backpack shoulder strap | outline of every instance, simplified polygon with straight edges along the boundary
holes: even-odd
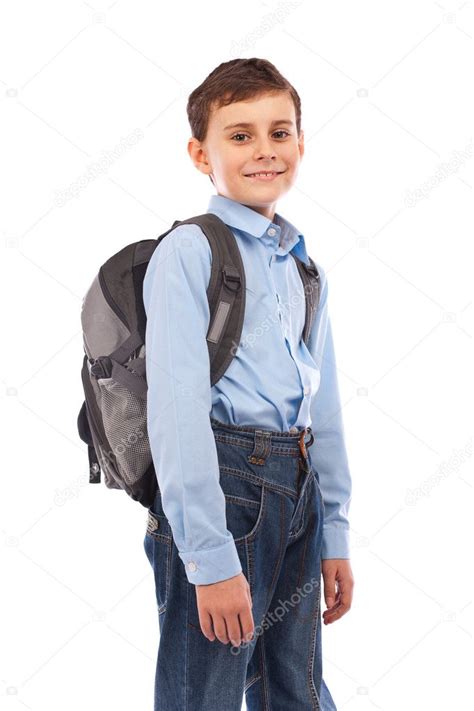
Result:
[[[211,247],[212,261],[211,274],[207,291],[210,309],[210,320],[207,337],[211,368],[211,387],[219,380],[228,368],[238,348],[242,331],[245,312],[245,293],[246,286],[244,266],[238,245],[232,230],[215,213],[205,213],[182,221],[176,220],[170,229],[158,238],[159,240],[180,224],[198,224],[207,238]],[[308,255],[309,264],[305,263],[290,251],[295,261],[302,281],[305,294],[305,321],[302,337],[307,345],[319,303],[320,291],[320,276],[314,260]]]
[[[246,283],[243,262],[237,242],[233,233],[223,220],[213,213],[206,213],[181,221],[175,221],[171,229],[182,224],[198,224],[209,241],[212,255],[211,274],[207,291],[210,310],[210,322],[206,338],[207,338],[211,369],[211,387],[219,380],[228,368],[237,350],[242,332],[245,310]]]
[[[306,307],[305,322],[302,337],[307,346],[316,312],[319,304],[320,290],[320,276],[316,265],[313,259],[308,254],[309,262],[309,266],[296,256],[294,252],[290,252],[295,260],[302,281],[305,294]]]

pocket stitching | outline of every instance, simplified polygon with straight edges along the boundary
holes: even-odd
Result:
[[[171,562],[172,550],[171,539],[165,534],[155,534],[147,530],[146,534],[153,542],[153,546],[161,544],[166,544],[166,549],[160,553],[165,556],[164,563],[164,598],[161,606],[158,602],[158,595],[157,598],[157,605],[158,615],[162,614],[166,611],[170,587],[171,569]],[[154,575],[155,577],[155,561],[152,566]],[[155,548],[153,548],[153,555],[154,561],[156,553]],[[157,584],[155,579],[155,589]]]
[[[172,549],[171,545],[168,545],[167,550],[166,556],[165,577],[165,599],[161,608],[158,609],[158,614],[160,615],[166,611],[169,594],[170,583],[171,567],[171,561]]]
[[[234,495],[228,494],[224,494],[226,499],[231,502],[245,507],[249,507],[260,508],[261,506],[261,497],[259,501],[251,500],[243,497],[239,497]]]
[[[266,509],[266,487],[262,485],[260,504],[258,516],[256,521],[251,531],[247,534],[238,538],[234,538],[234,542],[237,544],[241,544],[246,543],[253,541],[257,534],[261,526],[264,516]]]

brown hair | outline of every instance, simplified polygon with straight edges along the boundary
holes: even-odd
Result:
[[[238,58],[219,64],[188,97],[187,114],[193,137],[200,141],[204,141],[207,135],[210,113],[215,108],[220,108],[231,103],[259,96],[263,94],[285,91],[289,92],[295,107],[297,134],[300,135],[301,121],[301,103],[299,95],[293,86],[285,79],[271,62],[265,59],[257,58]]]

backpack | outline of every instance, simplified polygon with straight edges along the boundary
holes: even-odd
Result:
[[[207,334],[211,371],[211,386],[217,382],[229,367],[241,338],[245,309],[245,273],[239,248],[232,230],[214,213],[206,213],[181,221],[176,220],[170,229],[155,239],[144,239],[128,245],[112,256],[102,265],[83,299],[81,316],[84,352],[81,374],[85,398],[76,421],[80,439],[88,445],[89,483],[100,483],[102,468],[106,487],[125,490],[130,497],[147,508],[152,506],[158,487],[147,431],[147,396],[145,340],[146,316],[143,301],[143,280],[151,257],[159,243],[176,227],[183,224],[198,224],[211,245],[212,267],[207,293],[210,311],[210,320]],[[319,274],[313,259],[308,266],[292,252],[304,287],[306,306],[305,322],[302,337],[307,343],[319,300]]]

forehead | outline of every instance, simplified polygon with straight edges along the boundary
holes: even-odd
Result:
[[[209,128],[222,132],[227,125],[243,122],[265,127],[275,121],[291,120],[295,124],[295,107],[290,95],[286,92],[280,92],[273,94],[267,94],[242,101],[235,102],[219,108],[214,108],[210,115]]]

